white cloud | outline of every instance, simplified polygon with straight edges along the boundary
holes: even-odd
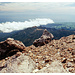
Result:
[[[37,18],[35,19],[30,19],[29,21],[21,22],[11,22],[1,23],[0,26],[0,30],[4,32],[11,32],[15,30],[21,30],[25,28],[36,26],[45,25],[49,23],[54,23],[54,21],[48,18]]]

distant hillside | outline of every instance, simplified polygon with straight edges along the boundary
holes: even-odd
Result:
[[[61,23],[56,23],[44,25],[40,25],[43,27],[51,28],[60,29],[73,30],[75,30],[75,22],[65,22]]]
[[[25,46],[29,46],[32,45],[34,40],[40,38],[40,37],[42,34],[44,30],[45,29],[46,29],[51,33],[54,35],[54,39],[58,39],[64,36],[69,36],[67,35],[75,34],[75,32],[70,30],[61,30],[63,29],[59,30],[58,30],[54,28],[49,28],[43,27],[39,26],[41,27],[33,27],[25,29],[20,31],[15,32],[8,34],[10,33],[6,33],[0,34],[0,41],[4,41],[5,40],[9,37],[16,39],[14,40],[19,40],[23,42],[25,45]]]
[[[10,33],[6,33],[2,34],[2,37],[0,37],[0,41],[2,41],[8,38],[9,37],[14,38],[14,39],[22,41],[26,46],[28,46],[32,44],[34,40],[38,38],[42,35],[43,31],[43,29],[39,29],[36,27],[32,27],[34,28],[28,28],[17,32],[10,34],[12,33],[8,34]],[[3,37],[3,35],[4,35],[4,36]]]

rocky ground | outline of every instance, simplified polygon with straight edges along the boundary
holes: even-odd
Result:
[[[69,35],[71,36],[63,37],[61,39],[57,40],[53,40],[49,43],[43,46],[36,47],[32,45],[33,46],[27,47],[26,46],[26,50],[28,50],[28,53],[25,54],[29,56],[36,62],[37,66],[36,68],[40,69],[39,70],[43,68],[44,67],[46,67],[49,63],[49,65],[53,62],[59,60],[62,64],[64,69],[69,72],[75,73],[75,35]]]
[[[44,45],[40,46],[42,45],[39,46],[38,44],[37,48],[35,45],[28,46],[30,47],[25,47],[23,43],[19,41],[13,39],[13,40],[10,38],[0,43],[0,59],[1,57],[0,62],[0,73],[10,73],[8,72],[13,73],[75,73],[75,35],[71,35],[69,36],[60,38],[59,40],[53,40],[55,39],[51,40],[51,38],[49,36],[46,38],[45,39],[47,43],[46,44],[44,40]]]

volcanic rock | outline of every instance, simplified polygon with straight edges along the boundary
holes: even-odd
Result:
[[[50,42],[54,36],[52,36],[54,35],[50,33],[45,29],[42,35],[39,39],[36,39],[33,43],[33,45],[37,46],[36,47],[45,45],[46,44]]]
[[[75,40],[74,42],[75,38],[74,39],[75,35],[68,35],[70,36],[60,38],[59,40],[53,40],[47,44],[44,44],[46,45],[36,47],[32,45],[30,47],[26,47],[26,50],[30,51],[26,54],[26,55],[30,56],[31,53],[33,53],[33,55],[32,57],[31,55],[31,60],[32,58],[34,62],[35,61],[36,65],[37,63],[36,71],[37,69],[40,70],[45,67],[46,67],[47,64],[51,64],[50,65],[56,60],[57,62],[59,59],[60,63],[62,63],[63,68],[68,71],[72,73],[75,73]],[[70,62],[72,63],[72,65],[69,69],[67,66],[67,63]]]
[[[60,38],[59,40],[53,40],[49,42],[49,43],[42,46],[35,47],[34,45],[28,46],[30,47],[25,47],[25,48],[20,50],[20,49],[14,47],[13,50],[12,50],[8,48],[8,50],[11,50],[7,52],[7,55],[9,55],[14,51],[16,51],[16,54],[12,56],[8,57],[4,58],[6,59],[0,60],[0,69],[2,73],[6,72],[6,73],[10,71],[11,72],[15,72],[13,73],[19,72],[17,73],[23,72],[27,72],[25,73],[30,72],[36,73],[35,72],[40,73],[44,72],[42,73],[67,73],[65,72],[75,73],[75,35],[68,35],[70,36]],[[24,65],[26,62],[30,65],[30,63],[33,67],[28,69],[31,69],[29,70],[23,66],[26,66]],[[26,61],[22,62],[21,59],[25,59],[25,61],[28,57],[29,60],[28,61],[31,60],[32,62],[32,59],[35,63],[33,64],[32,64],[33,62],[28,63],[29,62]],[[12,69],[14,65],[15,66],[17,67],[15,68],[13,69],[15,70]],[[19,58],[23,55],[23,56],[20,60]],[[3,46],[2,48],[0,44],[0,48],[4,49],[3,48]],[[21,50],[25,50],[23,51],[21,53]],[[24,71],[27,69],[29,71]],[[19,65],[21,66],[17,66],[17,64]],[[5,47],[6,47],[7,50],[7,47],[3,45]],[[25,58],[26,55],[27,58]],[[18,62],[21,61],[21,63]],[[9,64],[8,68],[7,66]],[[6,62],[10,62],[8,63]],[[17,62],[19,63],[16,63]],[[36,67],[35,65],[36,64]],[[12,68],[9,68],[10,67]],[[35,69],[32,69],[33,68]]]
[[[0,67],[0,73],[31,73],[35,68],[35,62],[28,56],[26,56],[24,54],[20,55],[20,56],[16,58],[16,55],[13,56],[5,62],[3,60],[2,63],[3,63],[2,66],[4,67]],[[1,65],[1,64],[0,63],[0,65]]]
[[[24,44],[20,41],[16,40],[15,40],[12,38],[8,38],[7,40],[0,42],[0,59],[2,59],[8,56],[13,56],[11,55],[17,54],[15,53],[20,51],[21,53],[25,48]]]
[[[47,67],[42,68],[41,70],[37,71],[37,73],[68,73],[68,71],[66,71],[63,67],[62,63],[59,62],[59,61],[56,61],[52,62],[52,64],[47,66]]]

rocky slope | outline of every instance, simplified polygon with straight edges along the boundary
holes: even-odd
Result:
[[[10,42],[14,42],[18,40],[16,40],[10,41],[12,40],[8,39],[0,43],[0,50],[3,54],[3,50],[4,52],[4,58],[2,58],[3,56],[0,56],[1,60],[0,61],[0,72],[2,73],[6,72],[4,73],[10,73],[8,72],[14,73],[12,72],[17,73],[21,73],[19,72],[24,73],[22,72],[27,73],[27,72],[32,73],[70,73],[68,72],[73,73],[75,73],[75,35],[68,35],[70,36],[60,38],[59,40],[54,40],[54,39],[50,41],[46,44],[45,44],[42,46],[35,47],[34,45],[28,46],[30,47],[26,47],[21,43],[19,42],[21,41],[14,43],[16,44]],[[7,57],[5,52],[8,51],[8,54]],[[15,51],[14,48],[15,49],[17,49],[16,53]],[[10,40],[9,43],[8,42],[7,44],[8,40]],[[15,65],[15,67],[17,68],[13,69]],[[11,48],[13,47],[14,49]],[[3,48],[2,46],[3,44]],[[11,57],[10,55],[11,53]]]
[[[37,67],[39,70],[43,68],[44,67],[46,67],[49,63],[49,65],[56,60],[56,61],[59,60],[62,64],[64,68],[66,71],[75,73],[75,35],[71,35],[69,36],[60,38],[62,39],[56,40],[52,40],[50,43],[46,44],[43,46],[36,47],[32,45],[33,46],[27,47],[26,46],[26,51],[27,49],[29,53],[26,53],[26,55],[28,55],[37,63]]]

